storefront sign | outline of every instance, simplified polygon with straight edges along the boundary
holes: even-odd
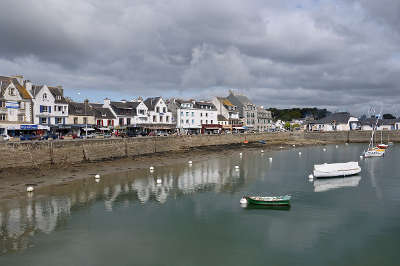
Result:
[[[38,129],[38,125],[21,125],[20,128],[22,130],[36,130]]]
[[[6,108],[17,109],[19,109],[19,104],[18,102],[8,101],[6,103]]]

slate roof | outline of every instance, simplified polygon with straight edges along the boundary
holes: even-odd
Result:
[[[224,117],[224,116],[219,114],[217,117],[218,121],[228,121],[228,119]]]
[[[351,116],[350,113],[346,112],[337,112],[339,113],[334,113],[324,118],[310,122],[310,124],[330,124],[334,123],[339,124],[347,124]]]
[[[149,108],[147,109],[153,111],[155,110],[155,106],[161,98],[162,97],[149,97],[151,98],[148,98],[144,101],[145,105]]]
[[[16,78],[10,77],[0,76],[1,89],[0,94],[1,92],[1,96],[4,96],[4,92],[7,87],[12,83],[18,91],[22,99],[32,99],[31,95],[29,93],[25,87],[20,84]]]
[[[61,88],[55,87],[48,87],[50,91],[54,97],[55,99],[55,103],[62,104],[67,104],[67,102],[65,98],[64,99],[63,90]]]
[[[377,124],[378,126],[385,125],[394,125],[396,123],[400,123],[400,119],[379,119]],[[377,119],[375,118],[368,118],[366,119],[360,120],[361,125],[368,125],[372,127],[373,125],[374,127]]]
[[[207,110],[217,110],[214,104],[210,102],[199,101],[195,102],[194,107],[194,108],[201,109],[202,109],[201,106],[207,106],[211,108],[209,109],[204,109]]]
[[[94,114],[96,118],[105,119],[116,119],[116,118],[113,114],[109,108],[97,107],[92,106]],[[90,105],[92,105],[91,103]]]
[[[95,114],[93,108],[92,108],[89,103],[85,109],[85,103],[72,102],[68,102],[68,109],[69,115],[86,116],[94,116]]]
[[[136,116],[137,112],[136,107],[141,103],[139,102],[111,102],[111,106],[115,113],[120,116]]]

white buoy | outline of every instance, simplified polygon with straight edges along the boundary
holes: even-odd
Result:
[[[162,183],[162,179],[161,178],[157,178],[156,182],[157,184],[161,184]]]
[[[261,150],[261,153],[264,153],[264,150]]]
[[[301,152],[297,153],[299,154],[300,157],[302,153]]]
[[[272,162],[272,157],[269,157],[269,161]]]
[[[336,148],[338,148],[338,145],[336,145]]]
[[[283,149],[285,147],[281,146],[280,145],[280,149]]]
[[[364,156],[360,155],[360,159],[363,159],[363,157]]]
[[[242,152],[240,152],[239,155],[242,156]]]
[[[27,186],[26,191],[29,192],[33,192],[34,191],[34,187],[32,186]]]
[[[100,179],[100,175],[98,174],[96,174],[95,177],[95,179]]]
[[[311,173],[308,177],[309,179],[313,179],[314,177]]]
[[[100,182],[100,179],[95,179],[95,182],[98,183]]]
[[[235,166],[235,169],[239,169],[239,166]]]
[[[154,171],[154,167],[152,166],[148,169],[150,169],[150,171]]]
[[[297,145],[294,144],[291,146],[295,147]]]
[[[345,143],[346,146],[350,144],[346,143]]]
[[[240,199],[240,204],[247,204],[247,199],[243,197]]]
[[[188,164],[192,164],[192,161],[188,161]]]
[[[326,148],[323,148],[324,153],[326,150]]]

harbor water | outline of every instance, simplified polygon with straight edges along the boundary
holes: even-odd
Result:
[[[95,179],[93,176],[18,197],[16,200],[0,202],[0,265],[20,266],[25,265],[97,265],[309,265],[398,265],[400,258],[398,247],[400,235],[400,145],[391,145],[384,158],[359,159],[367,144],[342,144],[274,150],[241,150],[230,155],[197,160],[195,156],[176,165],[157,167],[151,172],[147,169],[123,172]],[[309,179],[314,164],[343,162],[358,161],[363,171],[359,175],[342,178],[320,179]],[[291,208],[274,209],[246,208],[238,203],[243,195],[287,195],[292,195]]]

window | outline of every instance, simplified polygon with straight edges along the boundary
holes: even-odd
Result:
[[[181,124],[185,123],[184,122],[183,118],[182,120],[181,118]]]
[[[189,120],[187,118],[186,123],[187,124],[189,124]]]
[[[111,126],[111,120],[108,120],[107,122],[107,126]]]
[[[186,116],[189,116],[189,112],[186,112]]]
[[[168,124],[169,120],[169,116],[166,116],[166,121]]]
[[[206,124],[208,124],[208,120],[206,120]]]
[[[158,107],[156,107],[156,112],[159,113],[160,112],[160,108]]]
[[[45,117],[41,117],[40,120],[40,124],[47,124],[47,118]]]
[[[212,121],[211,119],[210,124],[213,124],[213,120]]]
[[[60,117],[56,117],[55,120],[56,125],[57,124],[61,124],[62,122],[62,118]]]
[[[163,122],[163,116],[160,116],[160,122]]]
[[[157,118],[154,114],[153,118],[153,122],[156,122]]]
[[[57,109],[60,113],[62,110],[62,106],[57,106]]]
[[[9,95],[14,96],[15,96],[15,88],[10,88]]]
[[[87,124],[87,117],[84,117],[83,119],[83,123],[86,124]]]
[[[200,120],[200,124],[203,124],[203,120]]]
[[[182,112],[181,110],[180,115],[183,116],[184,114],[183,110]]]
[[[48,112],[48,106],[40,106],[42,107],[41,110],[42,108],[41,112]]]
[[[145,115],[143,114],[145,114],[145,110],[141,109],[140,111],[139,109],[139,114]]]
[[[74,117],[74,124],[78,124],[78,118],[76,117]]]
[[[163,107],[163,113],[166,113],[166,107]]]
[[[3,121],[7,119],[7,118],[6,114],[0,114],[0,121]]]
[[[194,119],[192,119],[192,124],[194,124]]]
[[[130,125],[131,123],[131,118],[127,118],[127,125]]]
[[[0,101],[0,107],[3,107],[4,108],[6,104],[6,102],[4,101]]]
[[[66,111],[67,107],[68,106],[64,106],[63,108],[65,112]]]
[[[119,118],[119,125],[123,126],[124,124],[124,119],[123,118]]]
[[[43,100],[46,100],[47,98],[47,94],[45,92],[43,95]]]
[[[194,112],[190,113],[192,114],[192,117],[194,117]]]
[[[203,115],[203,113],[200,113],[200,117],[204,116]]]
[[[205,113],[205,116],[208,117],[208,113]]]
[[[21,109],[24,109],[25,105],[24,102],[19,102],[19,105]]]

